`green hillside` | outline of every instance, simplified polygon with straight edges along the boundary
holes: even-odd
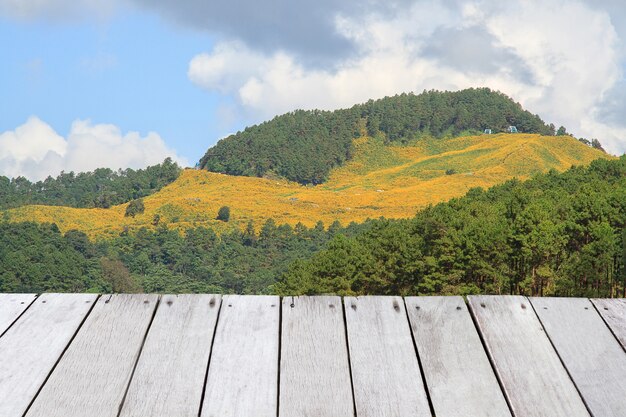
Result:
[[[352,140],[365,135],[383,139],[386,144],[400,145],[413,142],[423,137],[439,138],[449,136],[457,136],[463,133],[478,133],[488,128],[495,133],[504,131],[511,125],[516,126],[519,132],[555,135],[554,126],[548,126],[539,117],[526,111],[517,103],[505,95],[485,88],[450,92],[429,91],[418,95],[404,94],[356,105],[349,109],[332,111],[300,110],[282,115],[262,124],[249,127],[220,141],[206,152],[200,161],[201,168],[214,172],[254,177],[277,176],[303,184],[318,184],[326,181],[332,168],[342,165],[353,156]]]
[[[552,171],[525,182],[512,180],[486,191],[474,188],[464,197],[424,209],[410,220],[375,220],[344,227],[319,223],[311,228],[298,224],[292,226],[268,220],[262,224],[220,233],[209,227],[193,227],[182,232],[160,225],[155,229],[141,229],[134,233],[123,233],[113,239],[90,241],[85,233],[74,231],[61,233],[56,225],[27,223],[0,223],[0,292],[85,291],[108,292],[194,292],[312,294],[318,293],[365,294],[422,294],[517,293],[540,295],[570,295],[604,297],[624,294],[626,278],[626,155],[618,160],[596,160],[588,167],[575,167],[562,174]]]
[[[552,171],[525,182],[512,180],[485,191],[477,188],[469,191],[466,196],[422,210],[411,220],[380,220],[372,222],[368,230],[353,237],[337,236],[328,247],[308,260],[295,262],[275,289],[284,294],[338,293],[343,294],[466,294],[477,293],[609,297],[626,296],[626,155],[617,160],[595,160],[588,168],[576,167],[561,174]]]

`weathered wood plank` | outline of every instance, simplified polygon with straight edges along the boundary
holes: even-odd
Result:
[[[96,294],[42,294],[7,331],[0,340],[0,416],[22,416],[88,313],[97,298]]]
[[[405,300],[416,345],[423,369],[435,415],[439,417],[510,417],[511,414],[467,307],[462,297],[407,297]]]
[[[357,415],[361,417],[394,417],[431,416],[430,410],[403,301],[402,297],[384,297],[348,297],[344,298],[350,359]]]
[[[215,295],[163,295],[145,342],[122,409],[121,417],[145,417],[158,416],[197,417],[202,399],[202,393],[221,296]]]
[[[552,346],[528,300],[520,296],[469,296],[469,304],[478,324],[481,334],[515,416],[520,417],[532,416],[541,417],[589,417],[586,407]]]
[[[2,335],[10,326],[30,305],[37,296],[34,294],[0,294],[0,335]]]
[[[582,298],[530,298],[533,305],[551,341],[593,416],[626,416],[626,356],[622,348],[588,299]]]
[[[277,408],[279,339],[280,298],[275,296],[242,296],[230,295],[223,298],[208,371],[206,390],[202,410],[202,417],[275,417]]]
[[[344,324],[342,303],[340,297],[324,296],[322,297],[285,297],[282,301],[282,341],[280,372],[280,417],[353,417],[354,411],[349,364]]]
[[[28,417],[116,417],[118,413],[145,335],[157,304],[158,295],[121,294],[100,297],[93,309],[27,413]]]
[[[624,349],[626,349],[626,299],[622,298],[620,299],[592,299],[593,303],[609,327]]]

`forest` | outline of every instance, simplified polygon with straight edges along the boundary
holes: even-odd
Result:
[[[382,219],[373,222],[367,230],[353,237],[337,235],[326,248],[309,259],[295,262],[274,289],[283,294],[337,293],[342,294],[470,294],[474,293],[610,297],[626,295],[626,155],[613,161],[596,160],[588,167],[574,167],[561,175],[552,171],[525,182],[512,180],[485,191],[479,188],[470,190],[466,196],[422,210],[411,220],[390,221]]]
[[[320,221],[313,229],[302,226],[276,225],[273,220],[267,220],[257,233],[252,223],[243,231],[233,231],[218,235],[211,228],[200,227],[187,230],[184,234],[161,225],[155,230],[141,229],[135,234],[123,233],[115,239],[92,242],[83,232],[72,230],[63,235],[55,224],[19,223],[0,223],[0,292],[119,292],[204,293],[241,293],[245,294],[270,293],[277,277],[282,275],[293,261],[310,256],[321,249],[338,233],[348,237],[367,227],[367,223],[341,228],[337,222],[326,228]]]
[[[210,228],[198,227],[182,232],[160,226],[155,230],[142,229],[135,233],[124,233],[111,240],[90,241],[84,233],[72,230],[62,235],[55,224],[0,223],[0,292],[86,291],[101,292],[185,292],[309,294],[327,293],[348,294],[387,294],[406,295],[490,293],[499,294],[598,296],[623,296],[626,288],[626,155],[617,160],[597,160],[587,167],[574,167],[563,173],[552,171],[524,182],[512,180],[487,190],[476,188],[463,197],[423,209],[413,219],[399,220],[376,219],[343,227],[337,223],[325,226],[320,222],[314,227],[278,225],[271,219],[258,228],[250,223],[247,228],[219,234]]]
[[[220,141],[201,158],[200,165],[203,169],[233,175],[268,177],[278,176],[303,184],[319,184],[326,181],[332,168],[339,166],[352,157],[352,140],[363,135],[382,138],[388,144],[407,144],[425,137],[442,137],[482,133],[484,129],[491,129],[493,133],[504,132],[511,125],[516,126],[519,132],[555,135],[555,127],[545,123],[536,115],[530,113],[504,94],[484,88],[452,92],[426,91],[418,95],[410,93],[374,100],[346,109],[333,111],[299,110],[279,116],[267,122],[247,128]]]
[[[4,176],[0,176],[0,209],[12,208],[30,204],[74,207],[79,208],[105,208],[150,195],[177,179],[181,171],[180,167],[168,157],[160,164],[137,170],[129,169],[114,171],[108,168],[99,168],[92,172],[76,173],[72,172],[62,173],[55,178],[49,177],[42,181],[32,182],[23,177],[10,179]]]

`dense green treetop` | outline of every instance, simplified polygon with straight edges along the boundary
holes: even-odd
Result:
[[[76,207],[85,208],[99,207],[104,208],[128,202],[152,194],[177,179],[181,171],[180,167],[168,157],[163,163],[138,170],[128,169],[116,171],[106,168],[99,168],[92,172],[80,173],[62,173],[56,178],[49,177],[43,181],[39,181],[34,183],[23,177],[11,179],[0,175],[0,209],[9,208],[32,204]]]
[[[505,95],[485,88],[452,92],[426,91],[418,95],[410,93],[369,101],[351,108],[333,111],[299,110],[276,117],[270,121],[253,126],[219,141],[217,145],[209,149],[200,161],[200,166],[206,170],[228,174],[259,177],[276,175],[304,184],[319,184],[326,180],[331,169],[344,163],[352,154],[352,140],[365,134],[384,138],[386,143],[405,144],[424,137],[438,138],[466,133],[478,133],[490,128],[494,133],[505,131],[511,125],[516,126],[519,132],[555,135],[554,126],[545,124],[539,117],[526,111],[517,103]]]
[[[63,235],[54,224],[19,223],[0,223],[0,292],[86,292],[132,292],[137,291],[171,293],[244,293],[249,294],[270,293],[277,277],[286,271],[289,265],[297,259],[307,258],[324,247],[339,231],[349,237],[368,224],[353,224],[344,228],[334,223],[327,230],[321,222],[314,227],[279,225],[269,219],[257,233],[252,223],[245,231],[236,230],[218,235],[212,228],[200,227],[186,230],[184,234],[161,225],[155,230],[141,229],[136,233],[123,233],[115,239],[93,242],[82,232],[73,230]]]

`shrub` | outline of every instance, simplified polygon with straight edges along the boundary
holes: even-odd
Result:
[[[217,220],[228,222],[230,218],[230,208],[227,206],[223,206],[218,210]]]
[[[128,205],[126,209],[125,216],[128,217],[134,217],[138,214],[142,214],[144,212],[145,208],[144,204],[142,199],[135,199],[137,200],[132,200]]]

